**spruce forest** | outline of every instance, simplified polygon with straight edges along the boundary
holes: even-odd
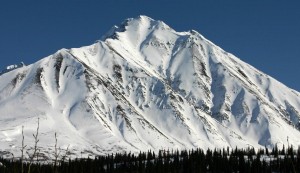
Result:
[[[211,150],[209,149],[205,151],[201,149],[177,151],[169,150],[162,150],[157,153],[150,151],[137,154],[128,153],[107,155],[108,156],[97,156],[93,158],[61,160],[49,163],[45,163],[33,162],[35,163],[22,162],[19,160],[11,160],[0,158],[0,173],[18,173],[22,172],[27,173],[99,173],[121,173],[125,172],[132,173],[182,173],[215,172],[230,173],[234,172],[249,173],[293,172],[300,172],[300,147],[296,150],[291,147],[279,149],[276,145],[270,152],[267,148],[256,151],[254,148],[242,149],[217,149]]]

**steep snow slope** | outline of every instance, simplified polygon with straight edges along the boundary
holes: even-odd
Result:
[[[38,118],[40,122],[40,142],[41,152],[48,156],[54,148],[54,133],[58,132],[58,145],[62,148],[70,148],[74,155],[102,154],[125,151],[156,150],[170,148],[178,149],[199,147],[203,148],[226,147],[246,147],[250,146],[259,147],[288,144],[296,146],[300,144],[299,120],[300,116],[300,94],[228,53],[212,43],[195,31],[183,32],[176,32],[164,23],[145,16],[140,16],[133,19],[128,19],[118,26],[113,27],[101,40],[90,46],[73,49],[64,49],[31,65],[16,69],[0,76],[0,146],[3,151],[20,155],[21,135],[22,126],[24,126],[25,142],[28,146],[33,146],[32,135],[36,129]]]

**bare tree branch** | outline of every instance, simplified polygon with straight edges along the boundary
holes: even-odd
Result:
[[[33,162],[36,155],[39,155],[37,154],[38,152],[38,146],[39,138],[38,140],[39,130],[39,117],[38,119],[38,124],[36,132],[36,134],[33,134],[34,139],[35,141],[34,150],[32,155],[29,155],[30,160],[29,161],[28,173],[30,173],[31,169],[31,166]]]
[[[20,157],[21,165],[21,173],[24,173],[24,167],[23,163],[24,155],[24,151],[27,146],[24,144],[24,126],[22,126],[22,139],[21,154],[21,159]]]

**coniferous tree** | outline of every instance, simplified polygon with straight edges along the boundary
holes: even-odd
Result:
[[[265,145],[265,152],[268,157],[269,155],[269,151],[267,147]]]
[[[281,155],[285,155],[285,145],[283,145],[283,147],[280,153]]]

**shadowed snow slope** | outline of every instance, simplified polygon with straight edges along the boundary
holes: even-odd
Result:
[[[178,149],[226,147],[272,147],[276,145],[291,144],[297,147],[300,143],[299,121],[300,115],[300,94],[223,50],[206,39],[196,31],[182,32],[177,32],[161,21],[157,21],[145,16],[141,16],[132,19],[128,19],[118,26],[113,27],[101,40],[92,45],[74,49],[64,49],[31,65],[15,69],[0,76],[0,146],[3,152],[20,155],[22,125],[24,126],[25,144],[33,147],[33,140],[32,135],[36,130],[38,118],[40,122],[40,140],[38,144],[43,154],[53,151],[55,142],[54,133],[58,133],[58,146],[65,148],[69,147],[75,155],[102,154],[127,151],[136,152],[141,150]]]

